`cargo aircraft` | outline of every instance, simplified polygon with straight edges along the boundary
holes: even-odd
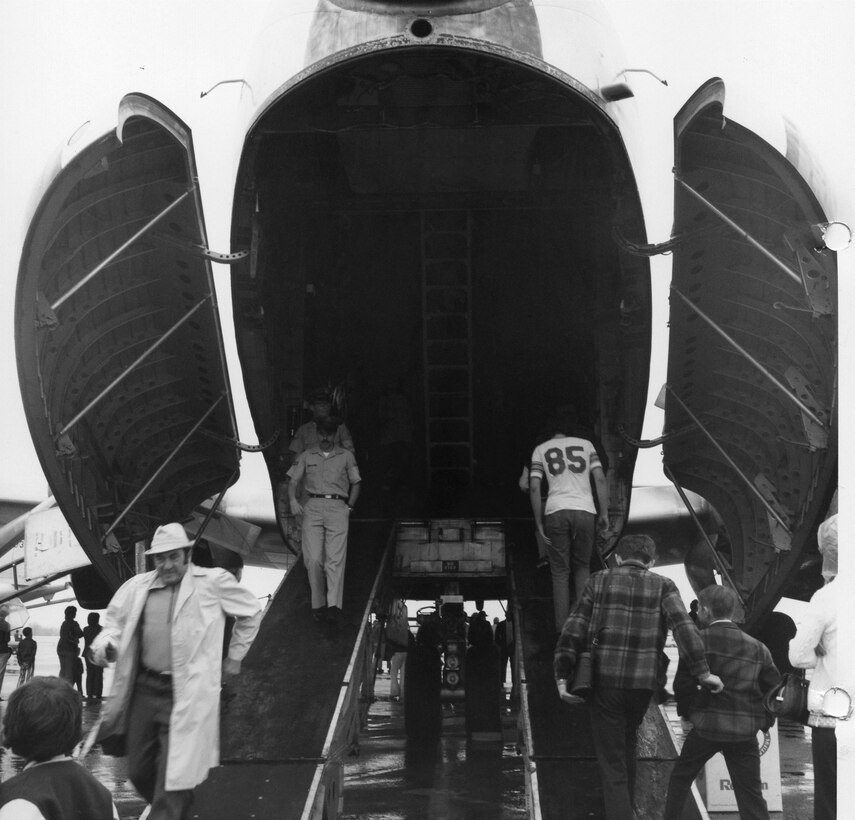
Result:
[[[398,382],[414,411],[418,512],[451,510],[491,517],[526,503],[509,494],[548,408],[570,402],[601,439],[609,457],[610,511],[615,534],[626,524],[647,397],[652,334],[650,256],[671,253],[670,341],[662,447],[667,478],[711,504],[720,532],[703,549],[743,593],[749,612],[769,610],[803,562],[836,485],[836,256],[822,238],[835,216],[823,202],[831,193],[791,124],[769,136],[728,117],[725,83],[713,77],[688,99],[673,121],[674,175],[651,182],[632,84],[656,81],[628,70],[610,22],[601,4],[453,0],[436,4],[333,1],[288,3],[265,22],[240,78],[227,77],[188,104],[185,89],[137,86],[116,101],[116,121],[100,133],[95,123],[75,134],[44,179],[21,254],[14,327],[20,382],[33,441],[56,501],[93,562],[92,585],[112,590],[134,567],[128,556],[159,520],[184,517],[212,497],[252,521],[272,523],[283,457],[309,387],[343,385],[350,424],[371,458],[379,451],[376,400],[390,382]],[[673,201],[673,235],[651,243],[646,219],[664,200]],[[243,436],[261,450],[268,479],[242,482]],[[237,424],[247,409],[252,427]]]
[[[666,560],[685,560],[698,584],[717,573],[740,593],[750,629],[786,594],[803,596],[819,585],[814,538],[836,491],[838,435],[838,254],[852,238],[828,184],[792,122],[767,123],[751,105],[731,114],[725,81],[712,76],[685,99],[666,128],[645,132],[642,94],[659,80],[627,65],[604,3],[571,0],[294,0],[269,6],[239,71],[195,90],[140,73],[115,101],[112,122],[91,121],[74,134],[42,179],[21,251],[15,307],[15,343],[26,418],[47,484],[93,566],[73,573],[75,591],[83,606],[103,606],[114,589],[137,569],[136,552],[161,521],[216,517],[246,526],[245,561],[283,564],[293,525],[280,498],[289,443],[311,389],[328,386],[355,437],[364,475],[365,527],[396,519],[528,517],[516,478],[551,410],[571,403],[609,458],[610,533],[600,547],[605,556],[626,527],[690,526],[659,541]],[[660,351],[650,259],[671,256],[669,339],[662,436],[644,439],[652,350]],[[384,452],[378,402],[391,385],[410,405],[413,434],[406,479],[395,494],[383,485]],[[646,446],[660,447],[670,491],[632,489],[637,453]],[[650,235],[664,205],[672,212],[670,236]],[[670,144],[666,165],[653,158],[652,147],[664,134]]]

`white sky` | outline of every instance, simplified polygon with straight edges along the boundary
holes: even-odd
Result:
[[[0,378],[8,387],[0,414],[0,440],[5,468],[0,473],[0,498],[42,498],[47,490],[26,429],[17,383],[13,336],[13,309],[17,267],[31,192],[57,149],[83,121],[102,110],[112,116],[119,98],[144,76],[164,78],[196,95],[219,80],[240,76],[245,44],[251,43],[268,2],[209,0],[133,3],[122,0],[45,0],[36,3],[5,0],[0,4],[0,92],[4,124],[0,137]],[[755,113],[772,115],[780,109],[794,120],[843,194],[839,212],[828,215],[855,224],[855,177],[850,148],[855,117],[852,95],[855,77],[855,50],[851,46],[855,4],[847,0],[612,0],[606,3],[624,44],[628,68],[648,69],[668,81],[667,89],[645,74],[629,75],[638,103],[658,124],[650,139],[670,132],[670,120],[679,105],[710,76],[721,76],[728,85],[728,101],[746,91]],[[636,483],[663,483],[658,448],[641,452]],[[653,281],[663,307],[668,278],[667,260],[654,260]],[[650,226],[650,241],[663,241],[670,227],[670,212]],[[664,355],[654,361],[651,389],[654,395],[664,380]],[[644,434],[653,437],[661,432],[661,415],[652,411]],[[654,320],[660,338],[666,331],[667,315],[662,313]],[[230,365],[233,382],[239,369]],[[306,0],[290,0],[304,7]]]

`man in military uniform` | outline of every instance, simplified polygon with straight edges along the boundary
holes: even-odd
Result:
[[[302,551],[311,589],[311,602],[313,618],[318,622],[337,623],[341,613],[349,518],[359,495],[361,479],[353,452],[334,443],[340,424],[339,419],[327,418],[316,422],[319,442],[302,451],[288,473],[289,479],[288,490],[292,513],[297,516],[302,515]],[[297,486],[304,481],[306,499],[302,503],[297,496]]]

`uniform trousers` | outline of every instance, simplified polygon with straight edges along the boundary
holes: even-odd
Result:
[[[405,668],[407,652],[395,652],[392,656],[389,665],[390,673],[390,697],[399,697],[402,703],[404,699],[404,690]]]
[[[147,820],[187,820],[190,816],[193,790],[166,791],[165,784],[169,745],[169,726],[173,703],[172,681],[170,676],[164,676],[141,670],[135,683],[129,718],[127,740],[129,778],[138,792],[152,806]]]
[[[693,782],[708,761],[718,752],[722,753],[730,776],[741,820],[768,820],[769,816],[762,790],[759,749],[756,737],[735,741],[717,741],[701,737],[694,728],[686,738],[670,778],[664,816],[665,820],[679,820],[682,816],[684,806]]]
[[[338,499],[310,498],[303,508],[302,535],[303,555],[311,590],[312,608],[317,609],[325,606],[342,608],[349,519],[349,513],[346,503]]]
[[[549,559],[552,582],[555,624],[557,630],[561,630],[570,610],[570,587],[571,567],[576,601],[580,599],[590,574],[590,561],[594,542],[596,516],[592,513],[580,510],[563,509],[546,515],[544,521],[544,530],[551,543],[546,545]]]
[[[595,686],[590,713],[593,738],[602,781],[606,817],[610,820],[634,820],[635,816],[633,807],[635,792],[637,746],[637,732],[649,705],[653,691],[645,689],[624,689],[609,687]]]

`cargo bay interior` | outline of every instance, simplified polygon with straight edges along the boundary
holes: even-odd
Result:
[[[235,320],[245,382],[260,439],[281,429],[279,447],[286,446],[308,391],[324,385],[339,387],[365,482],[363,509],[397,515],[525,515],[529,503],[516,486],[520,471],[550,413],[571,402],[584,422],[600,435],[611,458],[612,498],[628,492],[634,453],[623,444],[616,427],[638,436],[646,394],[650,328],[648,262],[621,252],[611,233],[616,221],[624,234],[643,238],[640,208],[623,147],[602,112],[580,92],[537,71],[483,54],[421,48],[368,56],[330,68],[282,92],[249,134],[237,186],[233,246],[252,248],[251,262],[236,269],[233,279]],[[414,423],[405,474],[389,492],[381,406],[390,389],[406,399]],[[279,468],[277,446],[265,451],[274,482]]]

